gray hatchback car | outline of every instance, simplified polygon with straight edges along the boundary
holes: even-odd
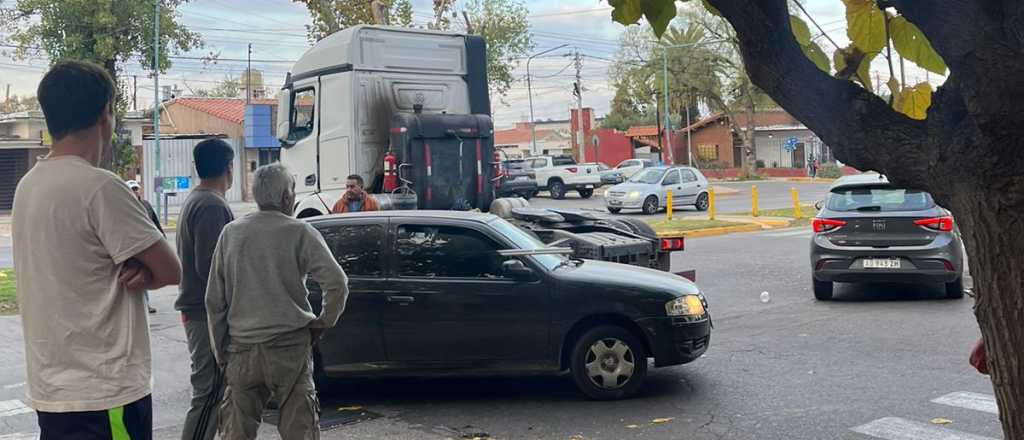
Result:
[[[963,244],[950,212],[937,205],[928,192],[897,187],[876,173],[845,177],[834,183],[817,216],[812,220],[811,261],[814,296],[820,300],[832,299],[834,282],[856,283],[877,282],[943,283],[947,298],[963,297]]]

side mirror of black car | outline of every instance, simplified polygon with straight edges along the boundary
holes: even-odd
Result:
[[[815,201],[814,207],[818,210],[820,211],[823,207],[824,203],[824,201],[820,200],[816,202]]]
[[[534,274],[533,270],[525,266],[522,261],[515,259],[503,262],[502,266],[502,270],[505,275],[516,280],[522,280],[531,279]]]

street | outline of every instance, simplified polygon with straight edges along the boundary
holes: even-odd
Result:
[[[835,302],[818,302],[812,297],[808,263],[808,229],[796,228],[687,240],[687,251],[674,255],[673,270],[696,268],[698,283],[707,296],[715,326],[710,348],[704,357],[684,366],[652,369],[645,389],[638,397],[623,401],[599,402],[583,400],[568,377],[523,377],[359,380],[343,384],[339,395],[322,398],[323,425],[351,422],[325,430],[324,439],[437,439],[454,438],[539,439],[679,439],[906,439],[1001,438],[990,382],[967,364],[968,353],[979,334],[971,309],[973,299],[945,300],[940,286],[869,285],[861,286],[839,285]],[[189,398],[188,357],[182,325],[172,306],[177,289],[165,288],[151,294],[159,313],[152,315],[155,439],[178,438]],[[24,379],[21,331],[17,316],[0,318],[0,331],[4,336],[0,352],[0,435],[37,432],[34,415],[20,406]],[[264,426],[260,438],[278,438],[272,426]],[[953,422],[944,426],[929,422],[940,416]],[[769,291],[770,303],[759,301],[761,291]],[[735,205],[721,211],[741,210],[740,194]]]

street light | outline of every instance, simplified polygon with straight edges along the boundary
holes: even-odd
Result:
[[[536,154],[537,150],[535,136],[535,129],[532,96],[532,85],[530,71],[530,63],[533,58],[553,51],[568,46],[568,44],[564,44],[551,48],[529,56],[526,64],[528,87],[530,114],[531,140],[531,155]]]
[[[669,100],[668,96],[669,90],[667,75],[667,50],[677,48],[692,47],[707,44],[713,44],[718,43],[727,42],[729,40],[721,39],[719,40],[714,40],[683,44],[673,45],[662,45],[663,53],[663,79],[664,99],[665,103],[664,112],[666,136],[666,143],[668,144],[669,160],[670,164],[674,164],[674,156],[673,147],[671,143],[671,120],[669,110]],[[692,147],[689,143],[690,137],[688,133],[688,165],[692,166],[693,162],[692,153]]]

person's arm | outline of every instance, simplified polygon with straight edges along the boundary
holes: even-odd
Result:
[[[181,267],[176,255],[168,243],[164,240],[160,240],[133,257],[126,262],[119,276],[120,282],[130,289],[143,289],[154,290],[166,286],[180,284],[181,272]]]
[[[331,213],[336,214],[345,212],[344,208],[347,201],[344,195],[337,200],[332,208]]]
[[[207,319],[212,351],[219,366],[223,367],[226,362],[226,351],[229,340],[229,331],[227,319],[228,306],[229,302],[226,287],[223,260],[223,250],[218,242],[215,247],[214,256],[211,263],[206,290],[205,304],[207,313]]]
[[[348,295],[348,279],[344,271],[336,261],[323,238],[312,226],[306,225],[306,231],[301,250],[307,271],[322,288],[322,308],[320,316],[309,326],[313,328],[330,328],[334,326],[345,309]]]
[[[224,226],[233,220],[233,213],[225,206],[208,206],[200,209],[194,217],[194,221],[190,224],[193,236],[194,271],[200,276],[203,283],[209,283],[208,277],[211,269],[211,264],[218,241]]]

